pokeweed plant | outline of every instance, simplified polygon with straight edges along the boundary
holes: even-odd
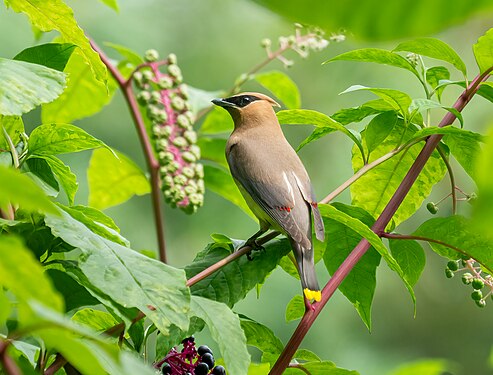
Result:
[[[281,124],[312,125],[315,129],[299,148],[339,130],[354,143],[351,160],[354,174],[320,201],[326,229],[326,242],[316,244],[317,260],[322,260],[332,277],[323,289],[321,302],[310,305],[295,295],[286,308],[286,320],[302,319],[285,346],[267,326],[232,311],[233,306],[258,285],[263,283],[279,264],[289,275],[297,276],[288,241],[272,232],[257,241],[266,248],[251,260],[243,256],[251,250],[243,241],[215,234],[212,241],[184,270],[167,265],[161,199],[192,214],[203,204],[204,188],[213,191],[250,214],[225,166],[223,134],[233,125],[225,112],[210,107],[210,98],[219,95],[186,86],[174,53],[160,61],[158,51],[148,50],[143,57],[123,46],[107,44],[122,56],[117,64],[77,26],[70,8],[62,2],[38,2],[30,8],[23,1],[6,0],[14,11],[26,13],[34,26],[41,31],[59,30],[61,37],[54,42],[27,48],[12,59],[0,58],[0,324],[7,329],[0,336],[0,367],[5,374],[59,373],[110,374],[210,374],[355,374],[298,347],[337,288],[355,307],[364,323],[371,328],[371,307],[376,286],[376,271],[381,259],[401,278],[414,301],[413,289],[426,263],[422,241],[447,260],[446,277],[461,273],[463,283],[473,287],[472,298],[479,307],[484,307],[492,293],[493,251],[487,225],[493,189],[489,175],[493,143],[480,134],[466,129],[467,119],[460,113],[477,94],[493,102],[493,86],[487,81],[493,69],[493,28],[480,37],[472,49],[480,72],[471,79],[461,58],[450,46],[435,38],[420,38],[400,43],[393,51],[369,48],[342,53],[326,62],[353,61],[377,63],[408,71],[423,88],[423,97],[414,98],[397,89],[352,86],[343,92],[368,91],[376,98],[329,115],[300,108],[300,95],[295,83],[282,71],[263,71],[264,67],[278,59],[287,67],[293,64],[288,52],[307,57],[309,50],[320,51],[345,37],[336,34],[326,39],[319,30],[305,30],[298,24],[293,35],[279,38],[279,48],[274,49],[270,40],[261,41],[267,57],[248,72],[240,75],[225,95],[237,93],[247,81],[254,81],[273,93],[288,109],[276,113]],[[69,122],[98,112],[109,103],[116,89],[122,90],[137,130],[149,171],[148,178],[130,158]],[[133,250],[112,219],[100,210],[122,203],[132,196],[151,193],[160,261]],[[89,206],[74,204],[78,178],[57,155],[93,149],[88,172]],[[453,215],[425,220],[414,233],[400,233],[400,226],[424,204],[433,215],[441,204],[451,204]],[[464,192],[456,183],[450,157],[454,157],[479,188],[477,192]],[[216,360],[207,345],[195,348],[193,335],[207,326],[223,357]],[[43,123],[27,135],[21,116],[41,105]],[[432,188],[446,177],[450,182],[450,193],[437,203],[428,201]],[[442,93],[453,84],[465,89],[454,104],[442,103]],[[474,204],[472,218],[455,214],[461,200]],[[256,347],[262,352],[261,363],[252,363],[246,346]],[[351,193],[351,205],[333,201],[348,187]],[[49,24],[42,15],[55,12],[61,17]],[[457,70],[463,78],[451,81],[450,67]],[[429,57],[448,65],[427,66]],[[352,123],[363,124],[356,131],[345,126]],[[56,198],[62,190],[66,196],[65,204]],[[435,119],[440,110],[445,114],[440,121]],[[150,353],[150,341],[155,343],[155,353]],[[73,106],[80,101],[88,106]]]

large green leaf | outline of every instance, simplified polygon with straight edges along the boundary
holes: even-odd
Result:
[[[198,138],[197,144],[200,148],[201,152],[201,159],[204,160],[216,162],[225,168],[228,168],[225,152],[227,139],[221,138],[215,138],[202,136]]]
[[[22,174],[16,169],[0,166],[0,207],[5,208],[9,203],[13,204],[17,204],[24,209],[33,211],[56,212],[54,205],[44,193],[42,189],[35,184],[30,178]]]
[[[211,165],[204,165],[204,180],[206,188],[228,200],[237,206],[250,216],[252,219],[257,220],[255,216],[249,208],[241,194],[231,175],[223,169],[215,167]]]
[[[200,128],[200,133],[209,134],[214,134],[218,133],[231,132],[233,129],[233,121],[231,117],[225,109],[215,106],[210,110]]]
[[[369,154],[383,142],[392,131],[397,122],[397,115],[395,111],[387,111],[389,112],[384,112],[376,116],[370,121],[365,130],[364,137],[368,153]]]
[[[296,85],[287,74],[280,71],[272,71],[255,74],[255,80],[276,96],[280,100],[281,100],[288,109],[296,109],[300,107],[301,103],[300,95]]]
[[[237,375],[247,375],[248,369],[250,362],[250,356],[246,347],[246,339],[243,330],[241,329],[239,317],[230,310],[225,304],[197,296],[192,296],[191,305],[191,312],[205,322],[214,340],[218,345],[229,373]]]
[[[5,116],[0,114],[0,149],[6,150],[10,150],[9,144],[1,127],[3,127],[12,141],[13,144],[16,145],[21,141],[20,134],[24,132],[24,125],[21,116]]]
[[[113,153],[106,149],[96,149],[93,152],[87,173],[88,174],[89,194],[89,205],[99,209],[103,209],[123,203],[135,195],[144,195],[150,192],[150,185],[148,180],[144,173],[132,160],[122,153],[115,151],[117,158]]]
[[[336,366],[333,362],[327,361],[312,361],[296,365],[294,368],[290,368],[283,374],[290,375],[302,375],[308,373],[312,375],[360,375],[357,371],[340,368]]]
[[[454,108],[450,107],[444,106],[437,102],[429,99],[419,98],[421,99],[413,99],[411,105],[409,109],[412,113],[416,121],[417,113],[425,111],[436,108],[441,108],[446,110],[455,115],[463,128],[463,118],[461,113]],[[423,123],[420,120],[419,123]]]
[[[477,43],[473,47],[474,54],[479,68],[481,73],[483,73],[490,69],[490,74],[493,66],[493,28],[487,31],[484,35],[479,38]]]
[[[59,210],[60,216],[46,215],[45,221],[55,235],[82,251],[79,261],[80,268],[91,283],[121,305],[127,307],[135,307],[143,311],[146,315],[163,333],[167,333],[171,323],[184,330],[188,327],[189,292],[185,285],[186,280],[184,271],[176,269],[95,234],[85,225],[63,210]]]
[[[286,322],[299,319],[304,315],[305,309],[305,305],[304,298],[300,295],[296,295],[291,299],[286,308],[285,317]]]
[[[458,69],[466,77],[467,75],[466,66],[458,54],[446,43],[436,38],[418,38],[413,40],[402,42],[393,51],[406,51],[448,62]]]
[[[230,263],[223,267],[215,273],[200,281],[191,287],[192,294],[201,296],[223,302],[232,307],[237,302],[245,297],[248,292],[258,284],[262,284],[270,273],[277,265],[280,259],[289,252],[291,248],[286,239],[272,241],[264,245],[265,251],[256,252],[251,262],[244,256]],[[186,274],[188,279],[229,255],[239,248],[245,242],[237,240],[231,240],[224,236],[214,236],[217,238],[216,242],[209,244],[205,249],[198,253],[193,262],[185,267]]]
[[[77,323],[88,327],[97,332],[101,333],[114,326],[119,323],[112,315],[106,312],[97,310],[90,308],[86,308],[79,310],[72,316],[71,320]]]
[[[373,168],[357,180],[351,187],[352,204],[363,208],[375,217],[380,214],[398,187],[422,148],[422,144],[417,144],[408,149],[405,153],[396,156]],[[446,172],[446,168],[438,153],[434,152],[408,194],[392,219],[397,226],[414,214],[429,195],[433,186],[443,178]],[[406,129],[402,121],[398,121],[390,135],[373,151],[369,160],[371,162],[395,149],[401,140],[405,142],[413,137],[417,130],[409,125]],[[353,148],[352,164],[355,172],[363,166],[363,162],[358,151]]]
[[[342,125],[346,125],[355,122],[359,122],[369,116],[380,113],[389,111],[393,111],[395,109],[389,104],[380,98],[376,100],[372,100],[358,107],[344,108],[334,113],[331,117],[334,120],[342,124]]]
[[[406,37],[427,35],[434,34],[454,24],[460,24],[475,14],[492,10],[493,6],[489,0],[480,0],[473,2],[453,2],[446,0],[417,0],[405,2],[383,2],[376,0],[349,0],[342,2],[333,2],[314,0],[306,0],[302,2],[295,0],[253,0],[257,3],[287,18],[293,22],[318,26],[324,28],[329,34],[342,29],[361,38],[377,40],[393,40]]]
[[[272,330],[264,325],[248,318],[242,316],[241,325],[246,337],[247,345],[258,348],[262,353],[262,362],[267,362],[273,365],[283,350],[284,346],[280,339],[276,336]]]
[[[76,152],[106,146],[103,142],[95,138],[80,128],[69,124],[46,124],[36,127],[31,133],[29,141],[29,153],[32,155],[53,155]]]
[[[84,34],[83,30],[79,27],[74,17],[72,9],[60,0],[52,0],[48,1],[42,0],[5,0],[6,5],[11,7],[16,12],[21,12],[26,14],[29,18],[32,25],[44,32],[55,30],[59,31],[65,42],[77,45],[80,49],[86,62],[91,68],[91,70],[96,79],[106,84],[107,78],[107,71],[99,56],[91,47],[88,39]]]
[[[491,273],[493,273],[493,244],[490,236],[485,236],[478,232],[471,221],[463,216],[456,215],[443,218],[433,218],[423,223],[413,234],[414,235],[434,239],[455,247],[459,249],[466,255],[466,254],[479,262]],[[458,259],[462,254],[450,248],[436,243],[430,242],[432,249],[439,254],[450,259]]]
[[[14,60],[24,61],[27,62],[46,66],[46,67],[60,71],[64,71],[66,65],[76,46],[70,43],[48,43],[28,48],[22,51],[14,57]]]
[[[42,304],[60,312],[64,311],[64,306],[62,298],[55,290],[50,280],[43,272],[43,268],[30,252],[17,237],[12,236],[2,235],[0,238],[0,284],[14,294],[20,300],[25,301],[35,300]]]
[[[383,244],[380,237],[375,234],[369,227],[357,218],[353,217],[342,211],[341,211],[330,205],[320,204],[320,209],[323,219],[332,219],[348,227],[353,230],[368,241],[372,247],[374,247],[386,261],[389,268],[396,272],[403,281],[411,296],[414,303],[415,301],[415,297],[414,292],[411,286],[408,282],[402,270],[396,260],[392,256],[388,250]],[[353,208],[345,207],[351,210],[347,212],[355,212]]]
[[[56,100],[42,106],[42,122],[45,123],[55,122],[60,123],[70,123],[76,120],[93,115],[98,112],[111,101],[117,86],[116,82],[112,78],[108,83],[108,87],[94,76],[81,51],[77,49],[72,55],[64,71],[68,74],[67,82],[67,86],[63,93]]]
[[[403,272],[405,279],[413,286],[417,283],[426,263],[426,258],[423,249],[418,242],[410,240],[406,241],[402,240],[391,240],[389,242],[389,246],[392,254],[401,268]]]
[[[374,248],[370,248],[355,266],[341,284],[338,288],[354,306],[366,326],[371,330],[371,308],[376,285],[376,270],[381,261],[381,256]],[[326,242],[322,245],[326,247],[323,259],[328,271],[332,275],[347,257],[356,245],[360,242],[362,235],[352,229],[344,223],[327,217],[325,208],[322,211],[326,230]],[[343,213],[348,215],[357,220],[368,227],[372,226],[374,222],[374,218],[364,210],[358,207],[347,206],[341,203],[335,203],[332,207]]]
[[[21,115],[30,111],[40,104],[50,102],[57,98],[63,91],[65,84],[65,73],[40,65],[19,61],[0,58],[0,114],[5,115]]]
[[[474,202],[473,217],[474,223],[481,232],[486,233],[491,233],[491,229],[493,226],[493,180],[491,177],[491,172],[493,169],[493,129],[490,128],[482,151],[478,156],[476,160],[475,170],[476,180],[478,187],[478,199]]]
[[[436,93],[439,101],[441,100],[441,96],[445,88],[444,86],[438,87],[441,83],[441,81],[445,81],[450,79],[450,73],[448,69],[442,66],[436,66],[430,68],[426,70],[426,80],[430,86],[434,89],[436,89]]]
[[[390,372],[388,375],[441,375],[450,371],[454,369],[454,366],[449,362],[445,360],[441,359],[423,359],[413,362],[404,364],[400,366],[396,369]]]
[[[408,70],[417,76],[419,75],[414,66],[405,58],[397,54],[387,50],[372,48],[364,48],[343,53],[332,58],[324,62],[324,64],[335,61],[349,61],[370,62],[392,66]]]

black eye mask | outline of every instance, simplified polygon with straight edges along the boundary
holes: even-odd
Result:
[[[252,102],[257,100],[261,100],[261,99],[255,96],[251,95],[240,95],[242,96],[238,96],[230,97],[223,100],[225,101],[233,104],[236,106],[241,108],[246,106]]]

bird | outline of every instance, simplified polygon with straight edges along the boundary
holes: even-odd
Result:
[[[312,235],[312,217],[316,238],[323,242],[325,235],[324,225],[310,179],[304,166],[297,154],[286,139],[282,131],[273,107],[281,107],[278,103],[266,95],[254,92],[244,92],[225,98],[212,99],[212,103],[228,111],[234,121],[234,128],[226,144],[226,158],[233,178],[247,204],[259,221],[260,230],[245,242],[253,248],[259,247],[255,240],[270,229],[279,231],[287,237],[293,250],[302,285],[303,293],[307,300],[318,302],[322,297],[315,271]]]

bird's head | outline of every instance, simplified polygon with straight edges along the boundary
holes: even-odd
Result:
[[[281,107],[278,103],[266,95],[254,92],[246,92],[222,99],[213,99],[212,103],[225,109],[229,112],[234,121],[236,127],[241,126],[246,124],[261,123],[266,120],[276,119],[272,106]]]

